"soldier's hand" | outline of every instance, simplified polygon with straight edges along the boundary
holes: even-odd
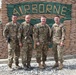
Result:
[[[60,46],[63,46],[65,44],[62,42],[61,41]]]
[[[22,43],[19,43],[19,46],[22,47],[23,46]]]
[[[38,43],[37,41],[36,45],[40,45],[39,41]]]

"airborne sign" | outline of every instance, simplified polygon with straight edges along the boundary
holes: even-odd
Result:
[[[64,4],[53,2],[24,2],[24,3],[10,4],[7,5],[8,15],[8,17],[11,17],[13,13],[14,14],[18,14],[16,15],[21,16],[27,14],[57,14],[63,16],[64,16],[65,20],[70,20],[71,18],[71,11],[72,5],[70,4]]]

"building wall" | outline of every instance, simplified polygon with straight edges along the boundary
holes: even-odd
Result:
[[[57,2],[67,4],[72,4],[72,11],[71,16],[72,14],[72,18],[73,19],[69,20],[64,21],[64,23],[66,30],[66,34],[65,47],[64,54],[67,55],[71,55],[76,54],[76,49],[75,51],[76,47],[76,0],[7,0],[8,1],[2,0],[2,17],[3,29],[5,25],[8,21],[7,13],[6,4],[12,4],[21,2],[25,2],[26,1],[26,2],[39,1],[55,2]],[[2,35],[2,30],[0,27],[0,58],[7,58],[7,45],[3,36]],[[52,50],[50,48],[48,52],[50,54],[47,54],[51,56],[52,54]],[[36,16],[39,17],[42,15],[32,15],[32,17]],[[45,16],[50,17],[51,17],[50,15],[46,15],[45,13]],[[33,53],[35,53],[34,56],[35,54],[36,56],[36,52],[34,50]],[[53,18],[55,15],[52,16]]]
[[[0,7],[0,21],[2,21],[2,12]]]
[[[6,54],[7,55],[5,48],[6,49],[4,44],[5,42],[3,36],[3,26],[1,23],[0,25],[0,58],[6,58]],[[2,22],[2,9],[0,7],[0,20],[1,22],[0,23]],[[6,45],[6,47],[7,47],[7,46]]]

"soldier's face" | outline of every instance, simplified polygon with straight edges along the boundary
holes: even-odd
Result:
[[[30,15],[26,15],[25,18],[26,22],[29,23],[31,18]]]
[[[54,19],[55,23],[60,23],[60,18],[59,17],[55,17]]]
[[[44,24],[46,23],[46,18],[45,17],[41,17],[41,23]]]
[[[15,22],[17,21],[17,16],[12,16],[12,21]]]

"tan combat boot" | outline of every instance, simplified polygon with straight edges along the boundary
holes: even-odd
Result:
[[[20,69],[22,68],[18,65],[16,65],[15,69]]]
[[[11,71],[13,70],[12,65],[13,64],[8,64],[9,67],[8,70]]]
[[[63,64],[61,62],[59,65],[59,68],[57,69],[61,70],[63,68]]]
[[[42,69],[44,68],[42,64],[40,62],[39,64],[39,68]]]
[[[43,64],[42,64],[45,69],[46,65],[44,61]]]
[[[12,68],[12,64],[8,64],[9,68],[11,69]]]
[[[59,66],[58,62],[57,64],[56,62],[52,68],[55,68]]]
[[[19,63],[14,64],[16,65],[15,69],[21,69],[21,67],[17,64]]]

